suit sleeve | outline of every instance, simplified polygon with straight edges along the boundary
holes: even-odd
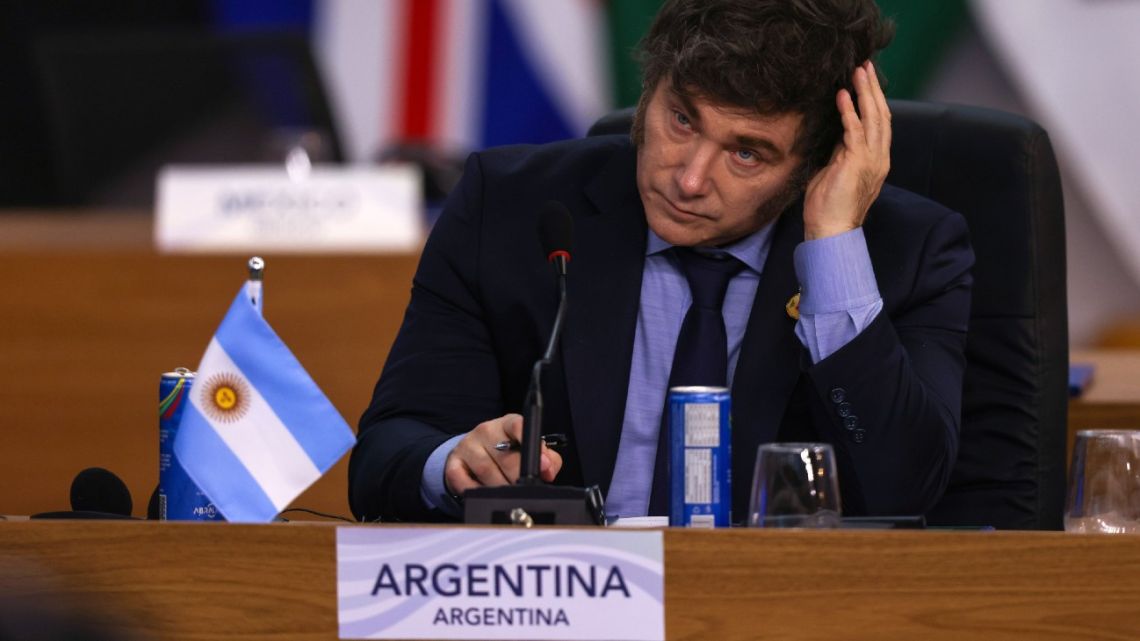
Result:
[[[922,514],[929,510],[944,492],[957,455],[965,358],[964,353],[971,295],[973,256],[963,218],[949,213],[932,224],[920,248],[918,272],[907,296],[896,308],[878,315],[866,329],[839,350],[805,370],[819,402],[812,403],[813,419],[827,441],[835,444],[842,471],[855,478],[843,478],[845,507],[855,514]]]
[[[482,174],[477,154],[467,161],[463,179],[450,195],[424,249],[413,282],[410,303],[367,410],[363,413],[349,467],[349,498],[352,511],[360,520],[442,520],[445,516],[425,506],[421,493],[423,466],[434,449],[453,436],[469,431],[478,423],[503,414],[498,368],[481,304],[478,278],[481,229]]]

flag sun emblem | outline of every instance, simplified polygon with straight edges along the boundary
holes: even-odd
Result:
[[[230,373],[220,373],[210,377],[202,387],[201,405],[212,420],[223,422],[233,422],[242,418],[248,412],[250,400],[250,390],[248,385],[242,378]]]

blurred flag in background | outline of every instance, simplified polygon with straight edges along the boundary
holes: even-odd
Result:
[[[315,5],[315,46],[336,112],[340,117],[349,158],[365,159],[395,142],[416,143],[457,152],[510,143],[548,141],[581,135],[595,119],[614,107],[605,6],[600,0],[395,0],[382,2],[323,1]]]
[[[1113,244],[1135,281],[1140,284],[1140,158],[1136,148],[1140,140],[1140,124],[1135,115],[1140,105],[1140,73],[1136,70],[1140,57],[1140,2],[1129,0],[971,0],[971,8],[981,30],[1034,117],[1049,131],[1063,168],[1076,178],[1083,196],[1089,200],[1109,242]]]
[[[214,0],[214,15],[220,29],[296,27],[309,30],[350,160],[366,160],[395,143],[413,143],[459,153],[501,144],[547,141],[582,135],[595,119],[613,108],[635,105],[640,91],[640,72],[634,57],[635,48],[664,0],[242,0]],[[900,25],[894,44],[880,57],[892,97],[916,98],[967,21],[966,0],[915,3],[908,0],[878,0],[882,11]]]

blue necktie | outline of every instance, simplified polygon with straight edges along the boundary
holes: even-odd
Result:
[[[728,254],[706,255],[687,248],[675,248],[674,252],[689,285],[693,301],[684,319],[678,337],[668,386],[726,386],[728,365],[727,338],[722,309],[729,281],[744,268],[744,264]],[[668,399],[667,395],[660,428],[652,488],[648,511],[649,515],[667,515],[669,508],[669,476]]]

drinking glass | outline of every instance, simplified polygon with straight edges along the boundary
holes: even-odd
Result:
[[[839,526],[841,510],[834,452],[830,445],[817,443],[773,443],[761,445],[758,449],[750,503],[749,526],[759,527],[834,528]]]
[[[1140,533],[1140,431],[1114,430],[1082,430],[1077,433],[1074,444],[1064,518],[1066,531],[1081,533]]]

